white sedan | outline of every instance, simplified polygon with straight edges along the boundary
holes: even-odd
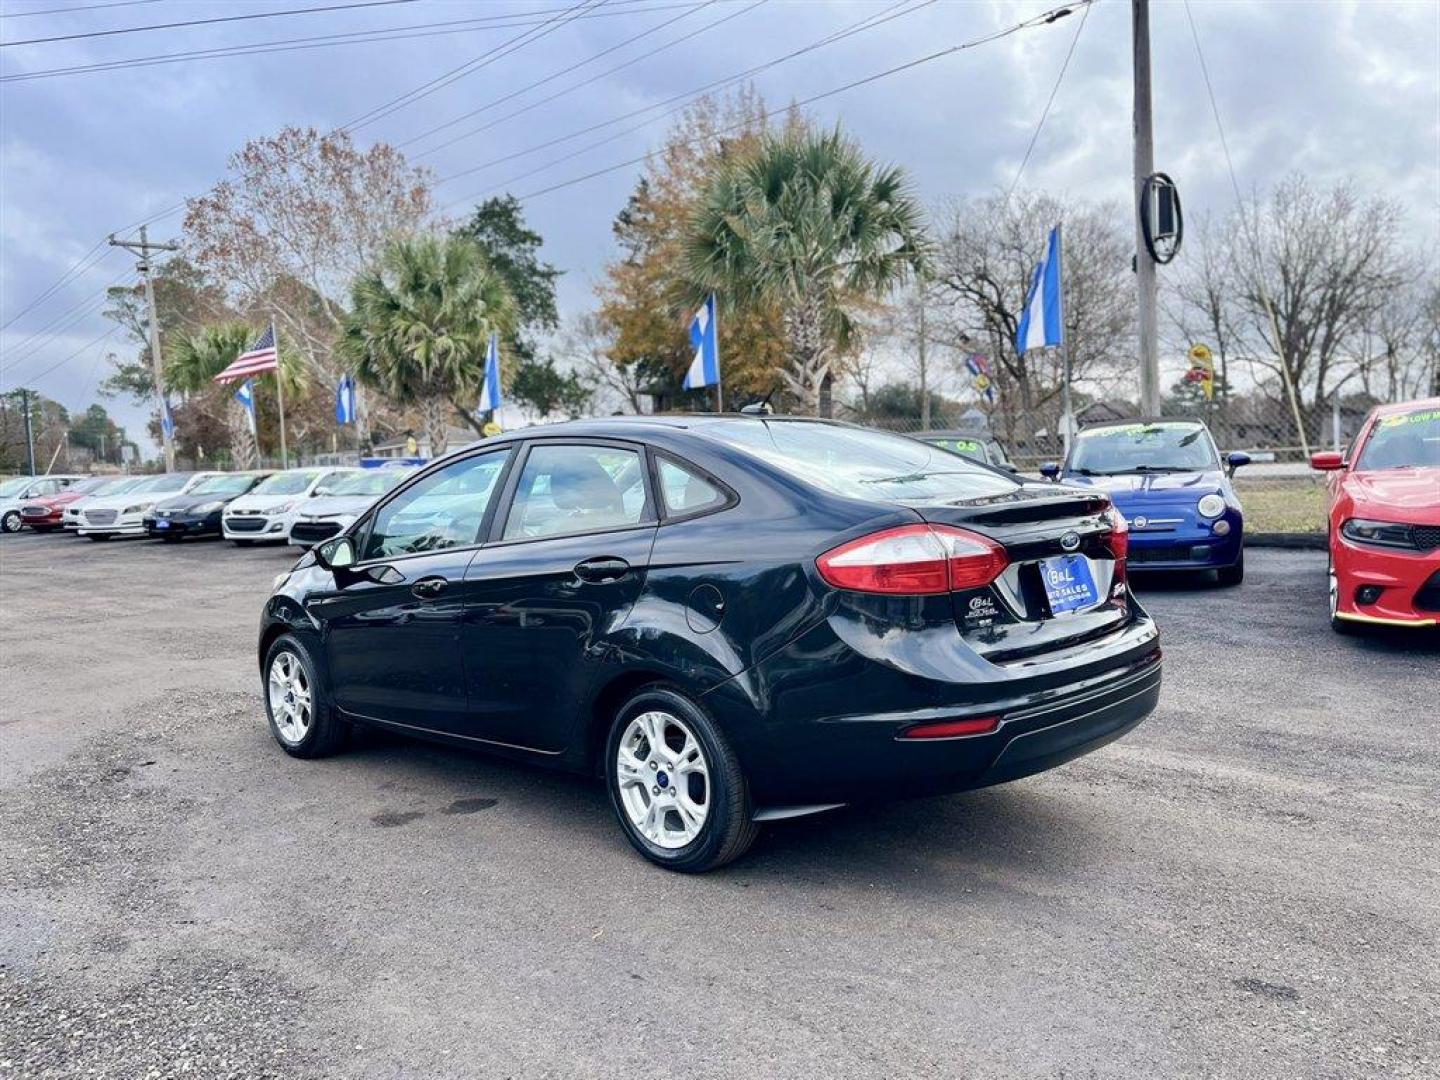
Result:
[[[286,541],[298,507],[313,495],[325,492],[348,475],[364,471],[357,468],[315,468],[308,467],[288,470],[271,476],[227,507],[222,518],[222,532],[224,537],[242,546],[254,543]]]
[[[0,530],[9,533],[18,532],[22,526],[22,507],[25,501],[55,494],[84,477],[79,475],[63,474],[52,474],[44,476],[20,476],[0,482]]]
[[[296,508],[294,521],[287,538],[290,545],[309,548],[341,532],[361,516],[383,495],[395,487],[415,470],[399,466],[356,470],[356,474],[343,477],[333,484],[316,490],[316,494]]]
[[[155,475],[144,479],[123,493],[87,499],[81,513],[81,521],[77,532],[96,541],[107,540],[115,536],[146,536],[144,517],[161,499],[185,493],[211,477],[224,475],[218,472],[180,472]]]

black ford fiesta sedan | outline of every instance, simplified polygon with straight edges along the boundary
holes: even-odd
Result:
[[[608,419],[528,429],[469,447],[437,461],[386,496],[344,533],[304,556],[278,583],[264,610],[258,652],[272,734],[289,754],[306,759],[338,750],[352,724],[368,724],[603,776],[621,829],[641,854],[672,870],[703,871],[740,856],[762,822],[864,801],[962,790],[1024,777],[1093,750],[1130,730],[1156,706],[1162,676],[1156,628],[1126,587],[1126,525],[1103,494],[1034,483],[903,437],[807,418],[712,416]]]

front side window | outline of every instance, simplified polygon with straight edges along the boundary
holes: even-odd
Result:
[[[1195,423],[1161,421],[1113,425],[1083,432],[1077,437],[1067,471],[1088,475],[1109,475],[1140,472],[1187,472],[1215,470],[1219,468],[1218,455],[1205,428]]]
[[[1360,471],[1380,470],[1411,467],[1440,467],[1440,409],[1417,409],[1412,411],[1379,418],[1362,449],[1356,469]]]
[[[458,460],[427,476],[383,506],[377,514],[365,540],[363,559],[387,558],[477,544],[484,517],[508,455],[507,450]],[[374,475],[371,482],[388,482],[389,476]]]
[[[682,516],[706,511],[724,504],[727,498],[725,493],[715,485],[691,470],[667,458],[661,457],[658,462],[661,493],[667,512],[672,516]]]
[[[892,502],[981,499],[1007,495],[1019,489],[1017,482],[965,458],[920,441],[903,436],[815,421],[745,419],[708,424],[705,433],[740,449],[816,487],[851,498]]]
[[[564,445],[552,446],[538,445],[530,450],[508,514],[502,538],[509,540],[549,537],[636,525],[643,520],[645,502],[642,459],[636,451],[598,446]]]

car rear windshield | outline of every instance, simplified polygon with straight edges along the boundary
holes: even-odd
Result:
[[[326,494],[339,496],[376,495],[384,494],[399,484],[412,471],[401,469],[374,469],[346,475],[336,480],[321,492],[317,490],[316,494]]]
[[[928,444],[894,434],[814,421],[740,419],[707,426],[705,433],[742,450],[814,486],[847,497],[903,503],[914,501],[952,501],[990,497],[1015,491],[1017,482],[988,468]]]
[[[319,470],[305,470],[275,474],[262,481],[252,492],[256,495],[289,495],[303,493],[319,473]]]
[[[1139,472],[1205,471],[1219,468],[1218,456],[1205,428],[1195,423],[1161,421],[1108,426],[1083,432],[1077,437],[1067,471],[1093,475]]]
[[[1424,408],[1380,418],[1363,448],[1356,466],[1357,470],[1379,470],[1409,467],[1440,467],[1440,409]]]

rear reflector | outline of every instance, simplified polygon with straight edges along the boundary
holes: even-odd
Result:
[[[907,729],[901,733],[901,737],[907,739],[932,739],[960,737],[993,733],[1000,727],[1000,717],[978,717],[964,719],[922,724]]]
[[[857,539],[826,552],[816,560],[820,576],[831,585],[845,590],[893,595],[934,595],[986,586],[995,580],[1009,563],[1002,547],[986,537],[954,526],[917,524],[892,528]]]

